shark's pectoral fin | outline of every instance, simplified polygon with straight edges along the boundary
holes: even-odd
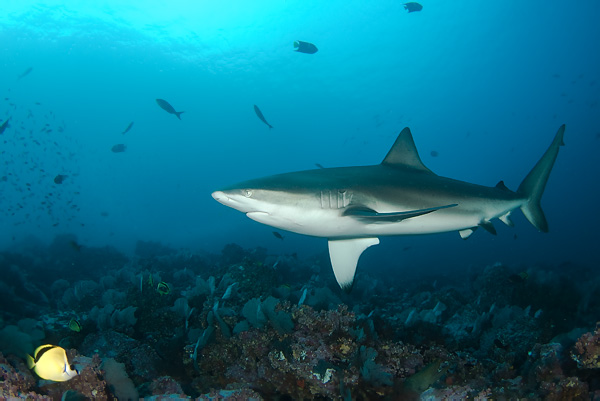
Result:
[[[353,239],[330,239],[328,242],[330,258],[336,280],[342,289],[346,291],[350,291],[352,287],[355,275],[357,264],[360,257],[364,250],[373,245],[379,244],[379,238],[357,238]]]
[[[467,239],[473,234],[478,227],[471,227],[473,228],[464,229],[459,231],[459,233],[462,239],[466,240]]]
[[[345,216],[349,216],[365,222],[374,223],[395,223],[407,219],[420,216],[442,209],[458,206],[458,204],[451,204],[448,205],[430,208],[407,211],[402,212],[380,213],[370,208],[356,207],[347,209],[343,214]]]

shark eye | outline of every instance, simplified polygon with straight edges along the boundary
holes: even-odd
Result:
[[[251,197],[253,193],[252,190],[247,189],[242,191],[243,195],[247,198]]]

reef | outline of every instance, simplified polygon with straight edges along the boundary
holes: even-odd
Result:
[[[497,264],[470,271],[466,277],[419,277],[399,283],[360,271],[352,294],[341,292],[321,257],[301,261],[296,255],[271,255],[263,248],[247,250],[231,243],[218,255],[176,250],[154,243],[139,243],[134,256],[128,257],[111,248],[68,248],[69,237],[57,238],[47,249],[39,248],[36,253],[0,252],[0,269],[6,273],[0,280],[7,301],[0,312],[0,397],[30,399],[168,399],[245,400],[482,399],[518,399],[579,400],[600,399],[600,330],[595,319],[600,313],[597,297],[600,279],[581,267],[588,280],[576,281],[557,267],[531,267],[524,269]],[[42,343],[62,346],[80,374],[65,383],[41,380],[25,365],[25,356]],[[64,269],[65,263],[82,266],[75,275]]]

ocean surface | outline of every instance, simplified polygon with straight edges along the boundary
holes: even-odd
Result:
[[[140,241],[160,244],[180,252],[216,254],[233,242],[244,249],[265,248],[268,254],[320,259],[331,279],[326,240],[279,231],[284,240],[273,235],[274,228],[253,221],[212,199],[212,191],[245,180],[281,173],[325,167],[361,166],[380,163],[404,127],[410,127],[423,163],[438,175],[492,187],[501,180],[513,191],[546,150],[560,126],[566,124],[565,139],[541,201],[549,225],[549,233],[539,233],[517,210],[512,228],[495,220],[496,237],[481,229],[465,242],[456,232],[418,236],[386,237],[363,253],[357,271],[393,281],[398,299],[403,295],[403,281],[423,276],[432,282],[443,276],[459,281],[498,263],[520,272],[540,265],[578,282],[581,269],[598,275],[599,184],[600,120],[600,3],[595,1],[422,1],[423,10],[408,13],[401,1],[266,1],[3,1],[0,19],[0,124],[9,121],[0,137],[0,249],[30,257],[62,237],[76,249],[111,247],[132,258]],[[312,42],[318,49],[314,55],[295,51],[294,41]],[[164,99],[182,114],[179,118],[159,107],[155,99]],[[272,129],[258,118],[252,106],[257,105]],[[86,279],[85,262],[77,267],[79,279]],[[340,292],[332,278],[327,284],[333,292]]]

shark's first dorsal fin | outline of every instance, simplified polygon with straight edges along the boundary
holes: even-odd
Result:
[[[351,239],[331,239],[328,241],[330,258],[336,280],[342,289],[348,292],[352,289],[355,274],[358,261],[362,252],[370,246],[379,244],[379,238],[355,238]]]
[[[382,164],[392,166],[401,167],[405,167],[433,174],[433,172],[426,167],[422,162],[420,158],[413,139],[410,129],[406,126],[398,136],[394,144],[382,162]]]

